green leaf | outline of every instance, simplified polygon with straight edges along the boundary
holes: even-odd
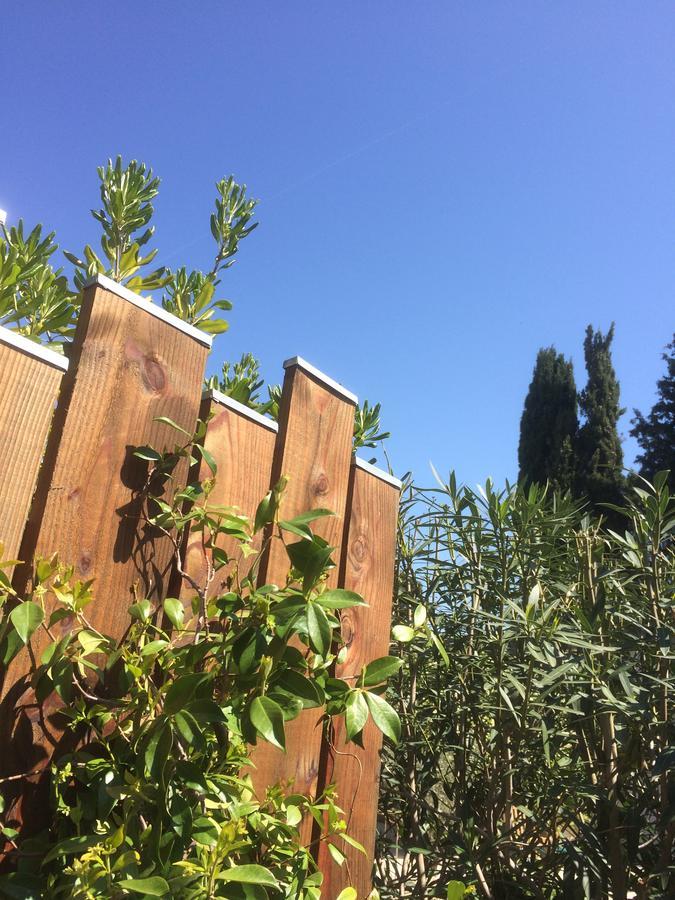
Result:
[[[378,728],[395,743],[399,742],[401,735],[401,726],[399,717],[396,711],[392,708],[388,702],[378,695],[368,691],[365,696],[373,720]]]
[[[152,603],[146,598],[131,605],[128,610],[129,614],[131,617],[140,621],[146,621],[150,618],[152,611]]]
[[[360,733],[368,720],[368,714],[369,708],[362,691],[354,691],[347,697],[345,718],[346,726],[346,732],[348,740],[352,740],[354,736]]]
[[[42,607],[31,601],[26,601],[21,603],[11,611],[9,618],[17,633],[25,645],[28,643],[32,635],[40,625],[44,618],[44,613]]]
[[[328,545],[326,541],[314,534],[311,540],[306,539],[286,545],[286,550],[292,565],[303,577],[303,587],[305,591],[311,589],[325,570],[333,565],[331,558],[333,548]]]
[[[358,896],[356,890],[351,886],[343,889],[337,897],[336,900],[358,900]]]
[[[153,877],[138,879],[126,879],[118,884],[123,890],[155,897],[167,897],[171,893],[169,885],[165,879],[160,876],[151,876]]]
[[[162,460],[162,455],[152,447],[146,446],[139,446],[133,452],[133,456],[145,461],[156,463]]]
[[[162,721],[154,730],[146,748],[144,757],[146,770],[155,780],[160,781],[173,744],[173,736],[171,730],[166,721]]]
[[[176,629],[180,630],[183,628],[184,620],[184,608],[182,602],[176,598],[167,598],[164,602],[163,607],[168,619]]]
[[[314,708],[322,706],[324,702],[324,697],[323,693],[312,679],[308,678],[297,672],[289,669],[283,672],[279,678],[275,681],[272,689],[276,692],[282,692],[290,696],[301,700],[304,708]]]
[[[221,871],[216,877],[220,880],[231,882],[235,882],[253,884],[257,884],[274,888],[279,888],[279,883],[272,873],[265,867],[255,864],[248,864],[234,866]]]
[[[44,858],[43,863],[47,863],[61,856],[76,854],[81,853],[93,846],[105,842],[107,835],[95,834],[87,834],[68,838],[60,842],[49,851]]]
[[[203,699],[197,699],[190,702],[185,708],[199,723],[225,723],[227,719],[221,707],[213,700],[207,698]]]
[[[335,513],[331,510],[324,508],[316,508],[296,516],[289,520],[286,520],[288,524],[297,525],[295,526],[307,524],[319,518],[335,516]]]
[[[210,470],[212,475],[215,476],[217,473],[217,464],[212,454],[206,447],[201,445],[196,445],[196,450],[200,452],[206,464]]]
[[[324,609],[343,609],[358,606],[366,606],[368,605],[360,595],[354,592],[339,588],[328,590],[318,596],[315,602],[319,603]]]
[[[402,642],[410,642],[415,637],[415,633],[413,629],[406,625],[399,624],[394,626],[392,630],[392,634],[395,640]]]
[[[254,699],[250,707],[250,719],[257,732],[269,742],[285,751],[285,738],[283,712],[279,705],[273,700],[266,696],[259,696]]]
[[[174,429],[184,434],[189,437],[193,436],[190,433],[180,426],[174,421],[168,417],[164,416],[158,416],[153,418],[155,422],[156,422],[165,424]]]
[[[312,602],[307,605],[307,620],[308,632],[311,646],[316,652],[325,657],[329,652],[331,644],[332,630],[325,613],[321,607],[316,603]]]
[[[338,866],[342,866],[344,864],[346,857],[334,844],[329,842],[327,846],[330,854],[333,859]]]
[[[175,724],[178,731],[188,746],[194,749],[203,749],[204,744],[202,732],[195,718],[186,710],[183,710],[175,714],[174,719]]]
[[[426,621],[427,617],[427,613],[426,609],[422,604],[418,604],[415,609],[414,614],[414,628],[420,628]]]
[[[402,665],[403,661],[399,658],[390,656],[386,656],[375,660],[368,664],[365,669],[364,682],[364,686],[373,686],[383,682],[398,672]]]
[[[260,531],[264,526],[273,522],[276,509],[276,503],[274,499],[273,491],[269,491],[268,493],[259,504],[256,511],[254,522],[254,533]]]
[[[159,639],[150,642],[141,649],[141,656],[145,657],[158,654],[160,652],[170,644],[167,640]]]
[[[466,893],[466,887],[464,883],[460,881],[455,880],[448,882],[446,900],[462,900]]]
[[[197,673],[190,673],[180,677],[174,682],[170,686],[166,694],[164,704],[164,709],[166,713],[171,714],[183,708],[194,696],[197,689],[207,678],[207,674]]]
[[[318,508],[307,512],[288,520],[279,520],[279,527],[301,537],[312,538],[312,532],[309,527],[309,523],[319,518],[327,516],[334,516],[336,513],[326,509]]]

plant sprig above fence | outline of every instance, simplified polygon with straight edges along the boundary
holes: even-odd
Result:
[[[109,159],[106,166],[97,168],[100,185],[101,209],[91,211],[94,218],[100,225],[103,233],[100,242],[103,258],[89,244],[85,246],[82,259],[70,252],[65,252],[66,258],[76,267],[74,281],[80,291],[89,276],[104,274],[138,293],[159,288],[167,283],[167,271],[163,266],[150,272],[141,273],[154,259],[158,251],[155,247],[142,257],[141,250],[154,235],[154,226],[148,225],[154,213],[152,202],[157,195],[160,181],[146,165],[133,160],[124,167],[119,155],[114,163]]]
[[[226,360],[223,364],[220,376],[214,375],[205,380],[205,385],[207,389],[217,390],[221,393],[263,414],[269,414],[274,420],[278,419],[278,404],[280,397],[281,389],[280,385],[270,385],[266,387],[269,399],[265,400],[260,398],[260,390],[264,385],[264,380],[260,374],[260,362],[250,353],[243,353],[239,361],[232,363]]]
[[[154,234],[152,219],[160,181],[146,165],[133,160],[125,165],[120,156],[97,169],[100,185],[101,207],[91,213],[101,227],[100,252],[87,243],[81,256],[64,250],[65,258],[74,265],[73,290],[61,269],[54,270],[49,260],[58,247],[51,232],[44,238],[39,224],[25,237],[23,222],[9,229],[3,226],[0,236],[0,324],[5,325],[32,339],[48,343],[62,343],[72,337],[79,308],[79,296],[88,278],[102,273],[137,293],[166,289],[159,301],[166,310],[207,333],[218,334],[228,329],[228,323],[218,313],[232,309],[232,301],[216,296],[222,272],[233,264],[240,244],[258,225],[252,219],[258,201],[247,196],[245,185],[239,185],[232,175],[216,183],[215,209],[210,218],[210,228],[216,247],[211,269],[207,272],[180,267],[174,271],[164,266],[150,268],[158,252],[157,248],[144,251]]]
[[[233,363],[224,361],[220,377],[214,374],[205,380],[205,388],[216,390],[249,407],[276,420],[278,419],[278,408],[281,391],[281,385],[266,385],[268,396],[266,400],[260,398],[260,391],[266,383],[260,374],[260,362],[250,353],[243,353],[239,361]],[[371,406],[366,399],[362,404],[357,404],[355,410],[353,448],[354,453],[363,448],[376,449],[379,445],[390,437],[391,433],[381,430],[381,404],[377,403]]]
[[[162,303],[163,307],[191,324],[209,333],[216,334],[224,331],[229,327],[225,319],[213,317],[218,310],[231,310],[231,301],[224,299],[214,299],[216,289],[220,282],[219,274],[232,265],[241,240],[245,239],[258,225],[251,220],[258,201],[246,197],[246,185],[238,185],[231,176],[216,183],[215,211],[210,218],[211,233],[216,243],[216,253],[211,270],[207,273],[195,270],[189,273],[184,267],[169,275]]]
[[[43,237],[41,225],[35,226],[28,234],[24,234],[24,225],[21,219],[17,225],[9,228],[3,225],[0,234],[0,324],[11,328],[28,338],[48,344],[59,345],[72,336],[79,306],[79,297],[69,289],[67,279],[61,269],[53,269],[50,259],[58,248],[53,231]]]

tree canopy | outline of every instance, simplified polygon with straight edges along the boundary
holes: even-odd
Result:
[[[519,450],[519,479],[527,483],[550,484],[556,489],[563,491],[572,490],[574,474],[574,443],[578,427],[577,408],[577,395],[572,362],[566,359],[553,346],[539,350],[521,420]]]
[[[656,473],[663,470],[670,470],[670,485],[675,484],[675,335],[662,356],[666,364],[666,373],[657,383],[657,400],[646,418],[638,409],[634,410],[635,416],[632,421],[631,435],[637,439],[642,451],[637,457],[636,461],[640,467],[640,475],[652,481]]]
[[[614,323],[604,336],[601,331],[595,331],[591,325],[587,327],[584,345],[584,354],[588,378],[586,387],[579,395],[580,407],[585,420],[578,433],[577,452],[576,492],[581,496],[586,496],[594,507],[606,502],[620,503],[624,484],[623,467],[623,453],[617,427],[618,421],[624,411],[619,404],[620,388],[612,362],[611,347],[614,335]]]

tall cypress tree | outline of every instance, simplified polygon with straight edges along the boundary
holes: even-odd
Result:
[[[611,346],[614,334],[614,323],[605,336],[588,325],[584,343],[584,354],[588,378],[586,387],[579,396],[580,407],[585,419],[579,431],[576,446],[577,467],[576,480],[576,494],[587,497],[597,512],[607,513],[598,505],[606,502],[621,503],[624,483],[623,469],[623,453],[617,427],[618,421],[624,410],[619,406],[620,388],[612,363]]]
[[[667,368],[666,373],[657,383],[657,400],[648,416],[644,417],[638,410],[634,410],[635,417],[632,421],[633,427],[630,433],[636,438],[642,450],[636,461],[640,466],[640,472],[645,478],[652,480],[658,471],[670,469],[669,483],[675,490],[675,334],[671,343],[666,347],[666,351],[662,356]]]
[[[577,411],[577,395],[572,362],[567,360],[552,347],[539,349],[521,420],[518,456],[520,473],[518,478],[527,484],[534,483],[544,484],[548,481],[554,489],[565,491],[572,489],[574,476],[574,443],[578,426]]]

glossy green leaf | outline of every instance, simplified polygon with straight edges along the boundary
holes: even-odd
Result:
[[[374,722],[379,729],[395,743],[399,742],[401,735],[401,726],[398,714],[388,702],[378,695],[372,692],[366,692],[365,698]]]
[[[266,696],[258,696],[252,702],[250,708],[250,719],[257,732],[266,740],[281,749],[285,750],[285,738],[283,713],[279,705],[273,700]]]
[[[41,606],[28,600],[21,603],[12,610],[9,616],[11,622],[24,644],[27,644],[33,634],[41,624],[44,618],[44,613]]]

